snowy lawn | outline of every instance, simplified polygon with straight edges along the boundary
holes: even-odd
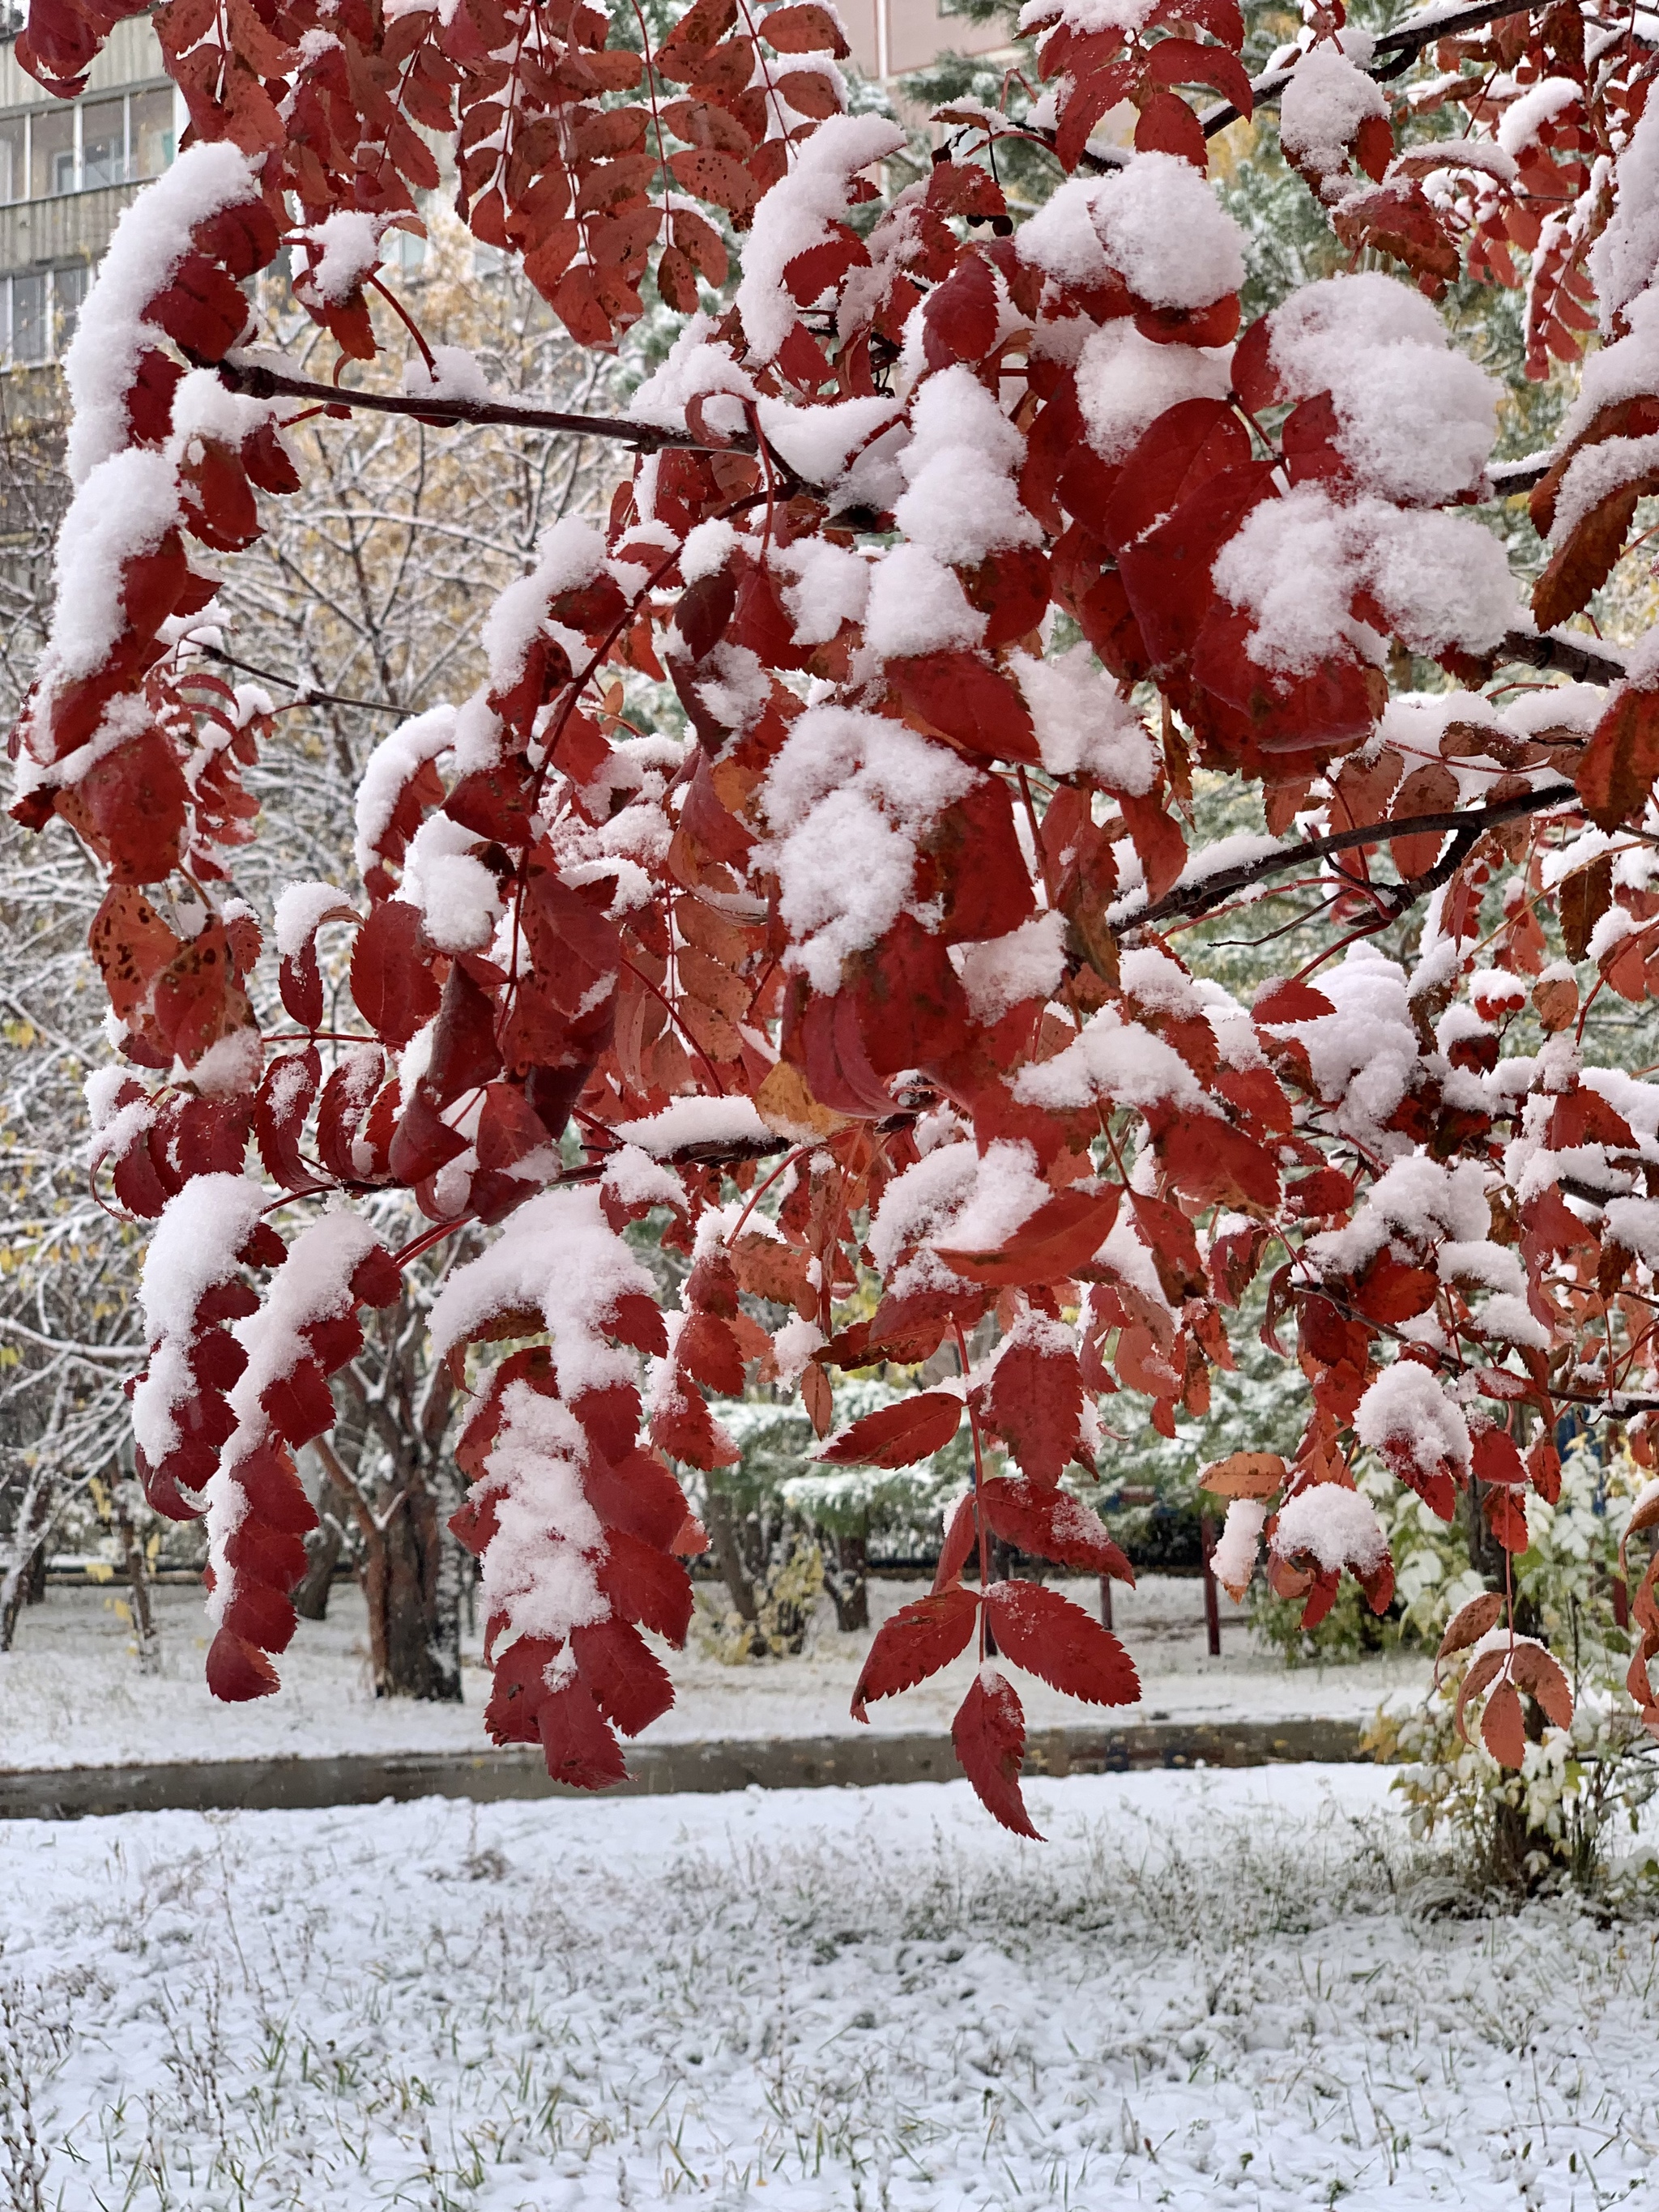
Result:
[[[116,1591],[58,1588],[21,1616],[15,1650],[0,1656],[0,1765],[20,1768],[304,1754],[477,1750],[485,1746],[480,1715],[489,1686],[475,1648],[464,1674],[465,1705],[449,1709],[374,1698],[368,1671],[365,1613],[359,1591],[337,1586],[325,1623],[302,1622],[281,1665],[283,1693],[246,1706],[216,1705],[202,1678],[207,1638],[200,1590],[172,1586],[155,1592],[163,1662],[159,1679],[138,1675]],[[1115,1597],[1115,1619],[1143,1677],[1142,1703],[1114,1717],[1126,1721],[1370,1717],[1384,1698],[1415,1701],[1429,1680],[1426,1662],[1394,1658],[1333,1668],[1287,1669],[1276,1652],[1257,1647],[1239,1609],[1222,1594],[1223,1654],[1212,1661],[1206,1648],[1200,1581],[1155,1576]],[[683,1655],[659,1647],[676,1681],[677,1705],[648,1732],[651,1742],[809,1735],[852,1730],[848,1704],[870,1636],[839,1634],[825,1600],[808,1650],[798,1658],[727,1667],[691,1644]],[[975,1664],[970,1653],[927,1686],[871,1707],[872,1725],[884,1733],[946,1732]],[[1097,1713],[1024,1676],[1019,1684],[1032,1728],[1098,1719]],[[876,1620],[925,1591],[927,1583],[879,1580],[870,1585]],[[1062,1584],[1091,1609],[1098,1601],[1095,1583]]]
[[[443,1802],[291,1814],[171,1815],[1,1830],[0,2205],[135,2212],[412,2207],[438,2212],[699,2206],[813,2212],[996,2207],[1463,2208],[1522,2212],[1653,2203],[1659,2105],[1653,2062],[1656,1923],[1641,1917],[1603,1924],[1568,1902],[1493,1919],[1437,1915],[1445,1888],[1409,1851],[1376,1771],[1291,1769],[1070,1779],[1030,1791],[1048,1846],[1022,1844],[990,1826],[962,1786],[474,1808]],[[26,2183],[24,2090],[46,2168],[37,2198]]]

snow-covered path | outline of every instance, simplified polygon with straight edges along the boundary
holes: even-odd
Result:
[[[325,1623],[304,1622],[281,1663],[283,1693],[250,1705],[224,1705],[210,1698],[202,1672],[208,1633],[199,1589],[166,1588],[155,1595],[162,1643],[160,1675],[138,1674],[116,1591],[55,1589],[21,1616],[15,1650],[0,1656],[0,1766],[19,1768],[414,1751],[477,1753],[488,1747],[481,1716],[489,1682],[476,1644],[468,1649],[463,1677],[466,1704],[447,1707],[374,1698],[368,1668],[366,1613],[359,1591],[337,1586]],[[1397,1655],[1341,1667],[1287,1668],[1277,1652],[1258,1647],[1239,1609],[1223,1595],[1223,1656],[1206,1656],[1200,1583],[1153,1575],[1116,1599],[1116,1622],[1143,1678],[1142,1703],[1115,1716],[1126,1721],[1270,1720],[1304,1715],[1368,1720],[1384,1700],[1419,1702],[1429,1683],[1426,1660]],[[728,1667],[692,1644],[681,1654],[657,1646],[676,1683],[676,1704],[644,1740],[681,1742],[853,1732],[848,1704],[871,1635],[837,1633],[826,1601],[809,1650],[798,1659]],[[929,1684],[871,1707],[871,1725],[884,1735],[947,1730],[976,1662],[967,1654]],[[1087,1723],[1098,1714],[1028,1677],[1019,1681],[1031,1728]],[[925,1590],[927,1583],[872,1582],[871,1600],[877,1621]],[[1085,1606],[1097,1602],[1092,1584],[1062,1584]]]
[[[784,2212],[954,2212],[957,2207],[1417,2208],[1526,2212],[1653,2203],[1659,2104],[1653,2057],[1657,1923],[1595,1921],[1565,1903],[1497,1920],[1437,1917],[1376,1771],[1280,1768],[1242,1774],[1146,1774],[1035,1784],[1030,1796],[1048,1846],[1022,1845],[986,1822],[963,1786],[481,1808],[441,1802],[313,1813],[13,1825],[0,1832],[0,2198],[24,2148],[22,2087],[47,2164],[40,2203],[68,2212],[418,2207],[428,2212],[702,2206]]]

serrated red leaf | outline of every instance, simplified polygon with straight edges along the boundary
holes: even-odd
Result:
[[[538,1702],[536,1718],[548,1774],[554,1781],[586,1790],[602,1790],[626,1779],[626,1766],[618,1743],[591,1692],[580,1680],[548,1692]]]
[[[209,1650],[205,1667],[207,1684],[213,1697],[226,1702],[246,1702],[274,1693],[280,1686],[279,1676],[264,1650],[227,1627],[220,1627]]]
[[[878,1631],[854,1688],[850,1710],[854,1719],[867,1721],[867,1701],[893,1695],[918,1684],[946,1667],[967,1647],[977,1626],[978,1599],[958,1582],[898,1609]]]
[[[945,1392],[921,1392],[864,1416],[830,1441],[816,1456],[821,1462],[836,1465],[872,1465],[890,1468],[908,1467],[928,1457],[951,1441],[959,1427],[964,1408],[963,1399]]]
[[[997,1535],[1022,1552],[1086,1572],[1105,1575],[1134,1586],[1133,1569],[1098,1516],[1068,1492],[1025,1479],[999,1477],[982,1482],[978,1493],[989,1526]]]
[[[1495,1487],[1486,1492],[1482,1500],[1483,1511],[1494,1537],[1504,1549],[1513,1555],[1526,1552],[1529,1540],[1524,1499],[1514,1488]]]
[[[356,936],[350,969],[351,992],[359,1012],[384,1042],[393,1048],[403,1048],[438,1011],[441,997],[441,987],[433,973],[418,909],[399,900],[386,900],[374,908]]]
[[[1137,1672],[1125,1648],[1114,1635],[1058,1591],[1042,1584],[1018,1579],[994,1583],[986,1598],[988,1620],[999,1649],[1016,1665],[1066,1693],[1106,1706],[1138,1703],[1141,1689]]]
[[[1084,1389],[1076,1351],[1029,1331],[1011,1339],[997,1359],[983,1400],[982,1416],[989,1426],[1006,1441],[1024,1474],[1036,1483],[1054,1484],[1079,1449]]]
[[[1000,1287],[1049,1283],[1072,1277],[1088,1264],[1111,1231],[1121,1196],[1121,1185],[1109,1185],[1104,1190],[1087,1191],[1073,1186],[1043,1202],[998,1250],[989,1251],[940,1247],[939,1256],[956,1273],[981,1283]]]
[[[1481,1722],[1481,1736],[1489,1752],[1504,1766],[1517,1771],[1523,1765],[1526,1742],[1522,1710],[1519,1692],[1511,1681],[1504,1680],[1498,1684],[1487,1696]]]
[[[959,1764],[982,1804],[1000,1823],[1015,1833],[1036,1840],[1044,1840],[1031,1822],[1019,1785],[1025,1736],[1024,1713],[1017,1692],[998,1669],[988,1664],[981,1667],[952,1723],[952,1742]]]
[[[674,1705],[674,1689],[670,1677],[635,1626],[614,1619],[573,1628],[570,1642],[582,1678],[600,1712],[625,1735],[635,1736]]]

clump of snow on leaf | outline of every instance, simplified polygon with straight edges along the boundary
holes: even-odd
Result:
[[[830,224],[845,220],[852,179],[860,169],[899,150],[905,139],[896,124],[877,114],[831,116],[796,152],[793,167],[761,198],[743,246],[742,276],[734,301],[749,343],[750,357],[758,365],[775,359],[799,314],[784,282],[790,262],[830,240]]]
[[[1462,1413],[1445,1395],[1431,1371],[1413,1359],[1401,1359],[1383,1372],[1365,1389],[1354,1414],[1354,1430],[1361,1443],[1382,1454],[1392,1464],[1408,1463],[1424,1478],[1432,1476],[1444,1462],[1458,1471],[1468,1468],[1472,1449],[1469,1431]]]
[[[1060,986],[1065,975],[1065,927],[1063,915],[1054,910],[1032,918],[1007,935],[962,946],[961,976],[975,1020],[995,1022],[1024,1000],[1046,1000]]]
[[[1431,657],[1455,646],[1472,653],[1487,653],[1500,641],[1517,614],[1515,587],[1502,544],[1476,522],[1443,514],[1406,510],[1374,497],[1340,503],[1321,484],[1305,483],[1255,507],[1216,559],[1213,572],[1217,592],[1252,616],[1249,650],[1267,669],[1306,675],[1322,665],[1336,644],[1345,641],[1367,660],[1380,659],[1383,640],[1352,611],[1357,596],[1369,594],[1407,646]]]
[[[1009,663],[1030,711],[1044,769],[1057,778],[1085,775],[1111,792],[1141,797],[1151,789],[1158,766],[1156,749],[1139,714],[1120,693],[1115,682],[1097,663],[1088,645],[1080,643],[1043,660],[1020,653]]]
[[[1357,1491],[1338,1483],[1320,1483],[1295,1495],[1280,1506],[1273,1540],[1274,1551],[1284,1559],[1310,1556],[1328,1573],[1349,1566],[1362,1575],[1372,1573],[1388,1554],[1388,1540],[1373,1506]]]
[[[593,1563],[605,1551],[603,1528],[582,1488],[580,1472],[586,1452],[585,1435],[567,1406],[515,1381],[502,1392],[502,1422],[495,1447],[486,1459],[484,1481],[476,1498],[494,1510],[494,1531],[483,1555],[481,1577],[485,1617],[511,1636],[564,1640],[574,1627],[592,1625],[609,1616],[610,1606],[599,1587]]]
[[[871,1224],[867,1245],[890,1293],[955,1286],[957,1279],[927,1245],[938,1244],[960,1250],[997,1249],[1054,1194],[1037,1173],[1034,1148],[1018,1140],[995,1139],[981,1156],[971,1142],[952,1142],[929,1152],[888,1184]]]
[[[1431,505],[1454,496],[1478,482],[1496,435],[1499,386],[1472,362],[1450,348],[1441,318],[1419,291],[1388,276],[1364,273],[1335,276],[1303,288],[1272,313],[1270,356],[1287,390],[1302,398],[1329,392],[1339,422],[1334,443],[1363,488],[1395,503]]]
[[[1222,1533],[1213,1549],[1211,1559],[1212,1572],[1236,1601],[1241,1601],[1254,1575],[1259,1554],[1261,1534],[1267,1510],[1265,1500],[1239,1497],[1230,1501]]]
[[[94,467],[127,446],[130,432],[126,401],[145,350],[167,349],[164,333],[144,315],[191,250],[193,228],[227,209],[259,198],[258,168],[235,145],[222,141],[192,145],[125,209],[82,308],[63,365],[72,410],[65,459],[71,482],[82,485]]]
[[[1117,318],[1091,331],[1084,343],[1076,370],[1076,390],[1091,448],[1109,463],[1121,461],[1151,423],[1173,406],[1195,398],[1225,399],[1230,383],[1232,348],[1204,349],[1176,344],[1160,344],[1145,337],[1129,318]]]
[[[927,379],[916,396],[911,416],[912,437],[898,463],[909,487],[895,508],[895,523],[911,543],[923,546],[945,562],[972,566],[996,550],[1041,542],[1042,532],[1037,520],[1021,502],[1012,477],[1024,455],[1025,442],[972,371],[957,363]]]
[[[603,1333],[607,1318],[626,1294],[654,1298],[654,1281],[605,1219],[597,1193],[586,1189],[544,1193],[511,1214],[491,1248],[453,1273],[433,1305],[430,1328],[434,1353],[441,1358],[455,1344],[480,1335],[494,1316],[528,1309],[539,1311],[551,1336],[554,1365],[562,1396],[573,1400],[583,1391],[635,1380],[634,1356],[609,1342]]]
[[[1388,117],[1388,101],[1380,87],[1332,42],[1322,41],[1304,53],[1291,73],[1280,100],[1280,138],[1286,153],[1320,178],[1320,197],[1328,203],[1341,198],[1355,181],[1348,175],[1348,151],[1362,123],[1369,117]]]
[[[891,720],[846,708],[822,705],[800,715],[768,775],[763,793],[781,887],[781,910],[793,936],[787,963],[805,971],[815,989],[834,991],[846,957],[875,943],[902,911],[927,915],[912,900],[917,841],[975,781],[975,773],[951,751]]]
[[[1154,307],[1200,309],[1238,289],[1244,279],[1243,234],[1201,174],[1184,159],[1160,152],[1143,152],[1104,178],[1067,181],[1020,230],[1017,246],[1023,258],[1073,284],[1097,283],[1115,271],[1138,299]]]

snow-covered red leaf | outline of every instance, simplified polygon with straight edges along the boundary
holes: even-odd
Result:
[[[1121,1186],[1114,1184],[1095,1192],[1073,1186],[1045,1200],[999,1249],[972,1251],[941,1245],[939,1256],[952,1272],[983,1284],[1000,1287],[1051,1282],[1068,1278],[1087,1265],[1112,1230],[1121,1196]]]
[[[997,1477],[982,1482],[978,1494],[989,1526],[995,1534],[1018,1550],[1082,1571],[1108,1576],[1134,1586],[1133,1569],[1097,1514],[1070,1493],[1054,1486],[1024,1478]]]

